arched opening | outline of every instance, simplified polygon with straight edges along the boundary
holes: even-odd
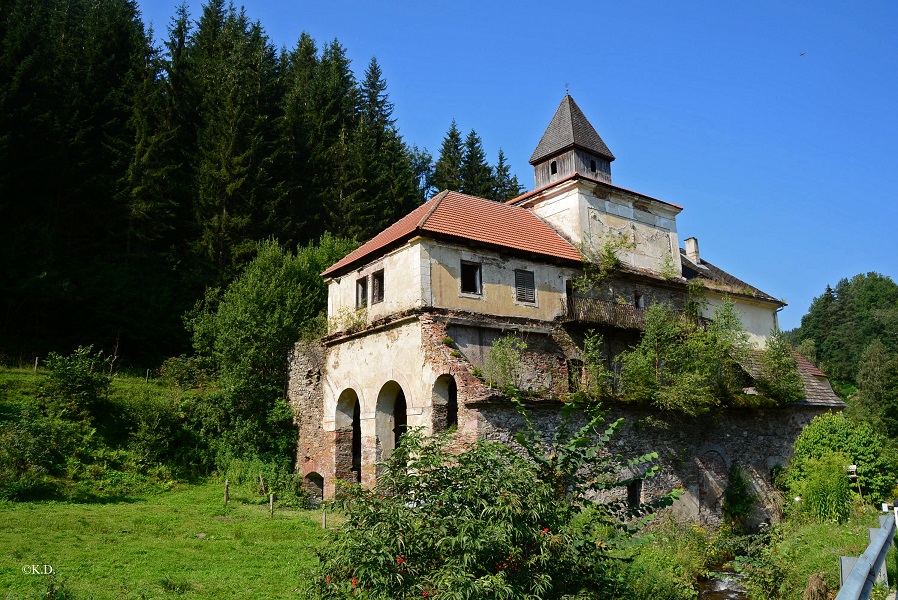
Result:
[[[556,175],[558,171],[557,162],[553,160],[550,164],[550,171],[552,175]]]
[[[324,489],[324,479],[320,473],[312,472],[304,476],[303,487],[306,492],[313,507],[317,507],[323,499]]]
[[[335,462],[335,477],[352,482],[359,482],[361,478],[361,446],[360,403],[356,392],[351,389],[346,389],[341,394],[338,399],[335,417],[335,450],[334,454]]]
[[[458,400],[457,396],[458,390],[455,379],[450,375],[446,374],[437,378],[434,384],[432,400],[432,421],[433,431],[436,432],[447,430],[458,425]]]
[[[407,403],[405,394],[400,385],[394,381],[390,381],[383,386],[378,396],[376,422],[377,439],[380,450],[378,460],[386,460],[398,445],[401,438],[407,428]]]

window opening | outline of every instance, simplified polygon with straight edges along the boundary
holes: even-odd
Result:
[[[404,393],[400,388],[394,402],[394,449],[399,447],[401,437],[405,432],[407,428],[407,408]]]
[[[557,168],[557,163],[556,161],[552,161],[550,165],[550,171],[552,175],[558,174],[557,173],[558,169]]]
[[[481,294],[481,265],[476,263],[461,261],[461,292],[471,294]]]
[[[590,171],[594,173],[595,173],[597,169],[596,162],[595,160],[590,160]]]
[[[376,271],[372,276],[372,293],[371,304],[381,303],[384,299],[384,270]]]
[[[356,287],[356,308],[359,309],[365,308],[368,304],[368,281],[366,276],[357,280]]]
[[[639,479],[631,482],[627,487],[627,501],[630,506],[634,508],[637,508],[641,506],[643,501],[643,480]]]
[[[515,269],[515,286],[516,298],[517,302],[534,303],[536,300],[535,279],[534,272],[525,270],[519,270]]]
[[[354,477],[355,482],[361,482],[361,438],[360,409],[360,402],[356,400],[353,408],[351,449],[352,455],[352,464],[351,471]]]
[[[644,296],[638,292],[634,292],[634,306],[641,309],[645,307],[644,302]]]

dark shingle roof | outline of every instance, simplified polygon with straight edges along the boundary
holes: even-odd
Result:
[[[688,281],[698,279],[709,289],[726,293],[750,296],[762,300],[777,303],[785,307],[785,303],[753,286],[745,282],[700,258],[700,266],[693,263],[688,257],[685,250],[681,248],[680,250],[682,269],[682,276]]]
[[[451,191],[443,191],[386,229],[322,273],[323,276],[334,276],[373,259],[402,244],[415,235],[434,235],[477,243],[521,253],[529,254],[576,263],[583,261],[579,251],[533,213],[526,209]]]
[[[843,409],[847,405],[835,394],[827,377],[805,357],[793,350],[792,353],[796,363],[798,371],[804,385],[805,399],[789,404],[800,406],[815,406]],[[762,350],[756,349],[749,354],[747,362],[743,366],[752,378],[756,378],[760,375]]]
[[[575,146],[613,161],[614,156],[570,95],[566,95],[561,102],[557,110],[530,159],[530,164],[535,164],[546,158]]]

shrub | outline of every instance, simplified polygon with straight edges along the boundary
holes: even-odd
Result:
[[[49,372],[46,382],[42,385],[39,395],[59,416],[72,419],[92,420],[97,416],[99,407],[107,398],[111,378],[104,373],[109,364],[109,357],[103,357],[102,351],[92,355],[92,347],[78,347],[70,356],[62,356],[56,353],[50,353],[46,361]]]
[[[744,472],[738,465],[734,464],[728,472],[728,485],[724,493],[722,509],[723,515],[731,524],[735,532],[740,533],[744,531],[747,519],[749,518],[757,500],[757,496],[753,493],[751,484]]]
[[[314,598],[338,598],[362,594],[370,598],[422,598],[436,594],[441,598],[559,598],[593,594],[612,588],[613,552],[655,508],[672,502],[669,495],[642,509],[629,509],[622,502],[595,503],[596,493],[631,482],[613,476],[622,467],[600,453],[601,446],[621,423],[617,422],[603,432],[596,429],[600,420],[594,416],[582,427],[574,427],[570,408],[558,433],[550,442],[536,438],[528,425],[518,436],[531,461],[504,445],[480,440],[459,455],[449,452],[452,437],[442,434],[426,439],[419,431],[408,432],[383,467],[375,490],[343,484],[336,505],[348,518],[308,582],[307,595]],[[630,461],[633,466],[655,459],[653,454]],[[648,468],[643,477],[654,475],[656,468]]]
[[[782,481],[793,493],[801,494],[802,482],[812,473],[808,460],[821,458],[828,454],[842,453],[849,462],[842,465],[843,471],[846,464],[856,464],[859,484],[866,501],[877,503],[889,498],[889,494],[898,479],[898,461],[889,447],[889,441],[865,423],[852,421],[841,414],[824,414],[816,417],[801,433],[794,444],[792,462]]]
[[[767,345],[760,358],[761,367],[756,382],[757,389],[764,395],[775,400],[781,404],[798,401],[805,398],[805,391],[803,382],[797,370],[797,364],[792,353],[792,348],[781,332],[775,330],[767,340]]]

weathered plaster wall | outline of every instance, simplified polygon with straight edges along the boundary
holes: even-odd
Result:
[[[533,205],[530,210],[575,245],[579,245],[582,241],[582,234],[583,228],[581,220],[582,213],[581,208],[581,196],[577,188],[573,183],[562,187],[554,194]]]
[[[742,468],[750,481],[754,492],[760,499],[753,517],[755,523],[776,521],[782,498],[772,485],[771,471],[774,467],[785,465],[791,456],[792,443],[813,417],[828,409],[803,407],[769,410],[726,410],[694,418],[673,418],[665,429],[649,425],[646,417],[658,415],[643,409],[614,406],[605,419],[609,423],[621,417],[626,421],[607,447],[610,452],[629,458],[656,451],[662,468],[659,476],[646,481],[643,491],[644,501],[649,501],[676,488],[684,489],[682,496],[670,509],[677,518],[695,520],[711,527],[720,525],[722,497],[728,483],[727,472],[733,464]],[[480,434],[482,438],[514,445],[514,433],[521,429],[521,419],[512,406],[497,404],[480,407]],[[538,430],[549,432],[556,430],[560,419],[557,405],[537,406],[531,409],[532,420]],[[616,497],[625,498],[625,490],[619,490]]]
[[[740,297],[730,296],[735,301],[735,307],[739,313],[742,324],[749,336],[749,341],[754,347],[761,348],[766,347],[766,341],[769,336],[777,327],[777,319],[776,306],[759,302],[753,303]],[[725,297],[720,295],[710,293],[705,295],[709,303],[703,310],[703,316],[712,317],[716,308],[722,304]]]
[[[368,278],[368,305],[364,312],[364,320],[369,323],[386,316],[425,305],[424,292],[427,282],[422,276],[422,252],[419,240],[412,240],[406,245],[356,270],[329,281],[328,288],[328,316],[332,323],[345,325],[348,319],[340,317],[356,311],[356,283],[361,278]],[[371,279],[372,274],[380,270],[384,271],[384,298],[382,302],[372,303],[373,283]],[[338,327],[335,331],[341,330],[346,327]]]
[[[676,215],[679,210],[657,201],[641,200],[596,186],[592,189],[581,189],[586,213],[583,237],[587,239],[586,246],[599,250],[605,241],[622,237],[630,242],[634,247],[619,252],[620,259],[631,267],[650,270],[658,274],[668,269],[674,273],[681,273],[681,267],[676,222]]]
[[[471,249],[460,246],[427,242],[427,253],[430,258],[431,271],[430,284],[434,307],[509,317],[547,321],[551,321],[561,313],[565,296],[565,282],[577,275],[574,269],[502,255],[484,250]],[[479,263],[481,267],[482,293],[478,295],[462,293],[460,283],[461,261]],[[536,301],[532,303],[518,302],[515,296],[515,269],[533,271],[536,288]]]

